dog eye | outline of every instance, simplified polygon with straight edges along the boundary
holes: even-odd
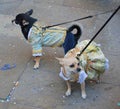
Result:
[[[70,67],[73,68],[74,66],[74,64],[71,64]]]
[[[81,64],[78,63],[77,65],[79,66]]]

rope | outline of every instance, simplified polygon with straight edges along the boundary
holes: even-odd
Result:
[[[77,19],[68,21],[66,22],[56,24],[44,27],[44,29],[52,27],[66,24],[71,23],[77,21],[86,19],[90,18],[104,14],[114,11],[115,10],[108,10],[110,11],[106,11],[98,14],[91,15]]]
[[[82,56],[81,55],[90,44],[97,36],[103,29],[112,18],[117,12],[120,8],[120,6],[118,6],[118,7],[108,19],[104,24],[93,37],[89,42],[83,49],[80,53],[81,54],[76,55],[78,56]]]

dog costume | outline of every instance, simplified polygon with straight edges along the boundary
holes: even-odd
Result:
[[[66,53],[76,45],[74,38],[74,35],[71,33],[67,33],[67,29],[66,28],[58,27],[53,27],[44,29],[42,28],[46,26],[44,24],[39,22],[35,22],[31,29],[30,30],[28,34],[28,40],[31,45],[32,45],[33,51],[32,49],[33,55],[34,56],[42,56],[42,47],[44,46],[59,47],[63,45],[65,52]],[[69,43],[70,42],[72,43]]]
[[[105,72],[105,69],[106,71],[109,67],[109,62],[108,60],[104,55],[100,47],[100,44],[98,44],[94,42],[92,42],[83,53],[79,58],[80,59],[80,63],[85,72],[87,73],[88,77],[88,78],[93,79],[95,77],[96,77],[101,74]],[[85,40],[81,42],[76,45],[76,47],[80,49],[80,51],[87,45],[90,40]]]
[[[32,15],[33,11],[34,10],[30,10],[25,13],[21,13],[15,16],[17,17],[11,22],[14,22],[19,25],[20,25],[21,29],[22,32],[26,40],[28,40],[28,41],[32,46],[33,56],[42,56],[42,47],[45,46],[54,47],[59,46],[57,47],[62,46],[63,46],[65,54],[71,49],[74,48],[78,41],[80,37],[82,32],[80,27],[79,26],[74,24],[75,25],[73,25],[68,28],[64,28],[55,26],[51,27],[46,26],[44,23],[40,22],[35,18],[34,18],[29,15]],[[75,29],[78,31],[74,34],[71,32]]]
[[[76,80],[80,83],[84,82],[86,78],[91,79],[92,79],[99,76],[99,75],[104,73],[106,69],[107,70],[109,67],[109,62],[108,60],[104,55],[101,49],[100,50],[100,45],[95,43],[96,42],[92,42],[83,53],[82,55],[78,57],[80,61],[80,65],[82,68],[82,69],[78,74],[74,73],[70,73],[72,74],[70,75],[65,76],[63,73],[63,69],[61,67],[61,70],[59,74],[60,77],[65,80],[69,80],[72,81],[70,80],[77,81],[73,78],[76,76],[78,76],[78,80]],[[83,40],[85,41],[78,42],[78,43],[75,48],[74,48],[69,51],[68,52],[68,53],[73,51],[73,50],[77,48],[78,50],[79,48],[79,52],[76,53],[76,57],[88,43],[91,40]]]

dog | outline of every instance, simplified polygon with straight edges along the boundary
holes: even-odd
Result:
[[[91,43],[86,49],[81,56],[78,55],[88,43],[91,40],[86,40],[79,42],[76,46],[76,47],[68,51],[64,58],[60,58],[56,57],[57,61],[58,59],[61,66],[61,70],[59,74],[59,75],[62,79],[66,81],[67,86],[67,90],[65,94],[67,96],[71,95],[71,87],[70,82],[77,82],[81,84],[81,95],[84,100],[87,96],[85,89],[85,80],[96,80],[100,81],[100,75],[104,73],[109,67],[109,62],[107,58],[104,55],[98,44],[97,44],[94,42]]]
[[[14,22],[21,27],[21,30],[25,38],[32,46],[32,54],[34,58],[35,62],[34,69],[40,68],[39,67],[40,62],[40,58],[42,55],[42,47],[44,46],[57,47],[55,46],[59,47],[63,46],[65,54],[71,49],[75,47],[82,33],[81,27],[75,24],[68,28],[59,27],[57,26],[49,28],[46,28],[46,25],[44,23],[40,22],[35,18],[34,18],[29,15],[32,15],[33,11],[32,9],[24,13],[17,14],[14,20],[12,20],[12,24]],[[75,29],[78,31],[74,34],[71,32]]]

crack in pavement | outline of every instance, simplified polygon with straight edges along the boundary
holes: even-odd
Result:
[[[20,82],[20,80],[26,69],[29,62],[31,61],[32,57],[30,57],[30,58],[27,62],[23,70],[17,79],[15,83],[14,81],[14,84],[10,91],[9,90],[9,94],[5,97],[7,98],[0,98],[0,102],[9,102],[14,92],[16,87],[17,87]]]

